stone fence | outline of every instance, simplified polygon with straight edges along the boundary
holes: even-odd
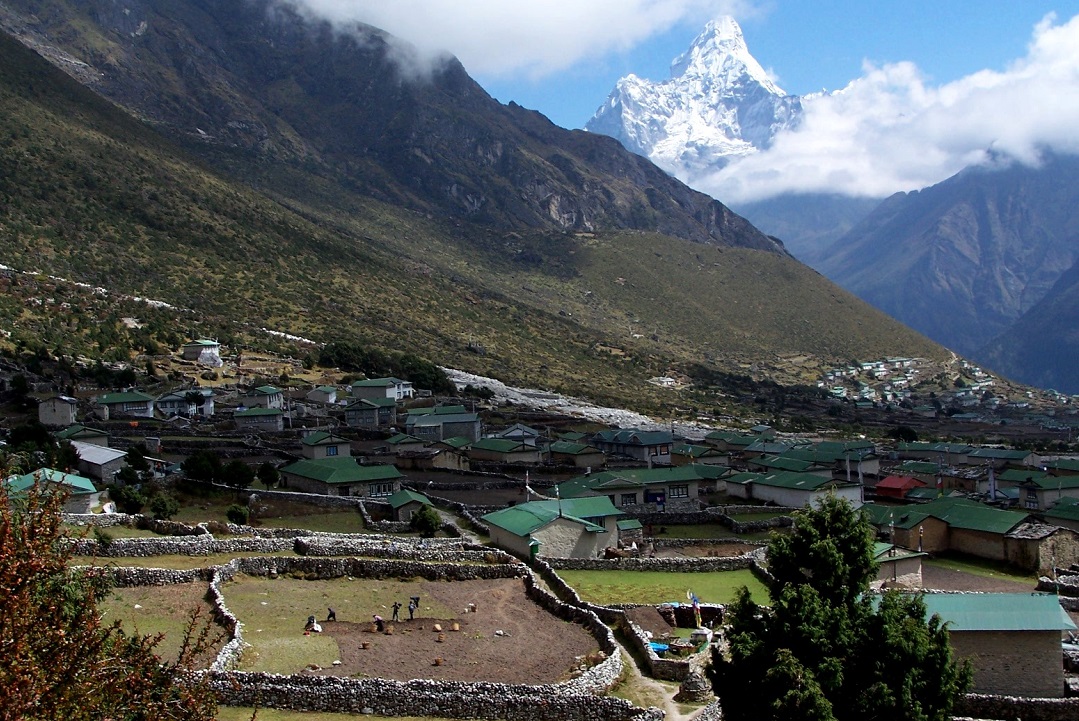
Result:
[[[629,557],[610,559],[591,558],[586,559],[544,557],[550,568],[558,570],[611,570],[677,572],[690,573],[730,571],[751,568],[762,562],[767,550],[766,546],[762,545],[742,555],[729,557],[669,558],[651,558]]]
[[[959,699],[952,712],[957,716],[963,716],[978,719],[1021,719],[1025,721],[1073,721],[1079,717],[1079,698],[1032,698],[977,694],[969,694]]]

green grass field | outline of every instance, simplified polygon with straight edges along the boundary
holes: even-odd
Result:
[[[158,653],[167,661],[174,661],[179,653],[184,635],[194,609],[201,609],[203,623],[211,618],[212,607],[205,599],[207,585],[202,582],[187,584],[119,588],[113,589],[107,597],[98,603],[103,625],[109,625],[119,619],[123,629],[132,635],[153,636],[164,634],[158,646]],[[220,627],[214,627],[213,636],[219,635]]]
[[[669,538],[676,539],[720,539],[743,540],[768,540],[771,532],[767,531],[744,534],[736,534],[728,528],[718,523],[711,524],[679,525],[657,526],[653,529],[655,539]],[[665,528],[666,532],[660,533],[660,528]]]
[[[115,565],[145,568],[164,568],[178,570],[185,570],[226,564],[234,558],[245,556],[296,556],[292,551],[280,551],[271,553],[224,553],[201,556],[185,555],[166,555],[143,557],[94,558],[86,556],[72,556],[67,564],[71,566],[88,565]]]
[[[561,570],[557,573],[577,591],[583,600],[599,604],[647,604],[654,605],[669,602],[685,602],[687,589],[691,590],[705,603],[727,603],[732,600],[737,589],[743,586],[748,587],[753,597],[760,602],[767,602],[768,596],[766,588],[749,570],[703,573],[685,573],[642,571],[587,571]]]
[[[922,561],[927,565],[934,566],[950,570],[964,572],[984,577],[1012,581],[1027,584],[1036,584],[1038,574],[1021,571],[1012,566],[1002,563],[968,556],[952,555],[945,555]]]

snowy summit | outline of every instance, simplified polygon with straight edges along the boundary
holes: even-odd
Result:
[[[614,136],[629,150],[648,158],[669,172],[686,181],[701,173],[721,168],[732,157],[746,155],[767,147],[777,131],[794,125],[801,111],[801,100],[795,96],[789,96],[775,84],[747,48],[741,29],[733,18],[726,16],[709,22],[687,51],[672,62],[670,79],[660,82],[649,81],[631,74],[619,80],[609,97],[586,125],[587,131]]]

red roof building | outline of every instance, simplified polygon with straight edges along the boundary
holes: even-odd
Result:
[[[875,488],[876,494],[881,497],[902,500],[911,489],[925,487],[927,484],[921,480],[908,476],[891,475],[879,481]]]

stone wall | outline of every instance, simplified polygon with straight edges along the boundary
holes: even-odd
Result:
[[[953,711],[956,716],[964,716],[979,719],[1021,719],[1025,721],[1073,721],[1079,717],[1079,698],[1031,698],[978,694],[969,694],[960,698]]]
[[[631,557],[612,559],[544,558],[550,567],[557,570],[612,570],[678,572],[717,572],[737,570],[749,568],[762,561],[767,550],[765,546],[761,546],[741,556],[727,557],[674,558],[649,558]]]

